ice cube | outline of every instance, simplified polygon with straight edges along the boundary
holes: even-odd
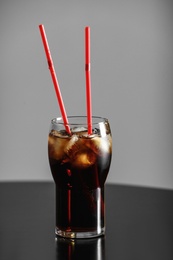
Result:
[[[73,133],[81,137],[84,136],[88,136],[88,133],[87,128],[83,127],[73,127],[75,128],[71,129],[72,133]]]
[[[75,154],[71,161],[73,167],[75,167],[79,169],[84,169],[89,167],[94,164],[96,160],[96,155],[92,152],[93,151],[87,148],[79,150],[76,154],[75,152]]]
[[[88,139],[85,141],[85,145],[91,149],[92,149],[92,151],[98,155],[100,155],[100,156],[105,154],[106,153],[110,153],[111,151],[112,144],[111,143],[111,139],[107,137],[103,138],[98,136],[93,137],[95,138]]]
[[[68,142],[68,138],[62,138],[56,137],[52,135],[49,135],[48,141],[48,145],[49,157],[52,159],[58,160],[62,160],[64,157],[65,156],[64,147],[66,147],[66,146]]]
[[[75,128],[71,129],[72,133],[76,133],[86,131],[88,130],[84,127],[73,127]]]
[[[78,136],[76,135],[72,135],[72,136],[69,140],[68,138],[68,142],[64,148],[64,152],[70,157],[72,157],[73,154],[77,152],[75,151],[78,151],[78,144],[77,146]]]
[[[61,137],[59,138],[64,137],[67,135],[65,131],[65,130],[58,131],[54,130],[51,130],[50,135],[56,137]]]

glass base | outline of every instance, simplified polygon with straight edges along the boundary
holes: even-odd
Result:
[[[56,235],[61,237],[73,239],[76,238],[92,238],[101,236],[105,234],[105,228],[102,228],[98,233],[97,229],[96,231],[82,232],[65,231],[63,231],[59,229],[56,227],[55,229],[55,233]]]

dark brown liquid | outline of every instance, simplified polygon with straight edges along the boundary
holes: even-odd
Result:
[[[64,231],[83,232],[87,232],[91,231],[92,232],[97,230],[97,218],[98,220],[97,211],[98,197],[100,197],[99,202],[101,210],[101,222],[100,224],[103,229],[104,225],[104,190],[97,187],[97,189],[91,191],[87,190],[83,191],[71,190],[66,190],[56,189],[56,225],[59,229]]]
[[[74,164],[73,160],[69,160],[68,158],[57,160],[52,156],[52,149],[49,145],[49,159],[51,170],[54,180],[56,184],[56,225],[60,230],[78,232],[93,231],[97,229],[98,213],[98,207],[100,208],[101,222],[101,227],[104,227],[104,184],[109,170],[111,158],[111,153],[106,152],[99,155],[93,154],[93,150],[84,148],[85,152],[90,157],[95,156],[94,163],[86,167],[82,167],[82,164],[76,165]]]

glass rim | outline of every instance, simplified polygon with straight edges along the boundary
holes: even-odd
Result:
[[[67,119],[69,120],[68,124],[65,125],[71,125],[76,126],[83,125],[87,126],[87,116],[80,115],[78,116],[68,116]],[[102,123],[108,122],[108,119],[104,117],[98,116],[92,116],[92,125],[96,125]],[[58,125],[64,125],[64,123],[62,117],[56,117],[51,120],[51,124]]]

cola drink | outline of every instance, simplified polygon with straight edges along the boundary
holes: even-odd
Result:
[[[71,133],[67,133],[57,119],[53,120],[51,126],[48,141],[48,149],[49,161],[52,175],[56,185],[56,234],[61,236],[73,238],[82,238],[98,236],[105,232],[105,213],[104,190],[104,186],[111,162],[112,148],[112,140],[110,128],[108,121],[106,119],[94,118],[94,126],[92,134],[88,135],[86,124],[70,124]],[[74,118],[70,118],[70,120],[75,120]]]

